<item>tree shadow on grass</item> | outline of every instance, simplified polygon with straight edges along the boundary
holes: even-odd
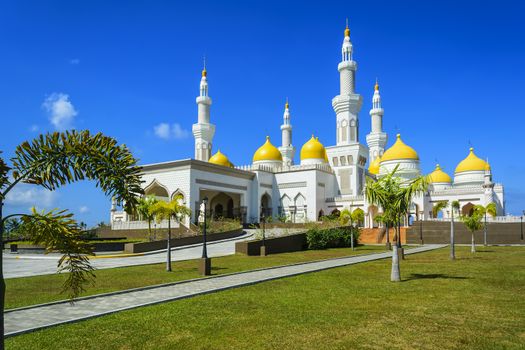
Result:
[[[444,274],[412,274],[402,281],[408,281],[422,279],[470,279],[470,277],[456,276],[451,276]]]

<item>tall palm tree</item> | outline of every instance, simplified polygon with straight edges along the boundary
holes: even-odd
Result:
[[[151,206],[150,210],[150,214],[154,216],[159,220],[163,220],[164,219],[168,221],[167,255],[166,268],[168,272],[172,271],[171,262],[171,219],[173,219],[179,223],[182,218],[191,214],[190,209],[181,204],[180,205],[181,196],[177,196],[169,202],[160,201]]]
[[[460,207],[459,201],[456,200],[451,202],[451,217],[450,238],[450,258],[451,260],[455,260],[455,241],[454,222],[454,213],[457,209],[458,211]]]
[[[428,181],[426,177],[420,176],[408,181],[404,181],[395,174],[398,168],[397,165],[391,172],[375,181],[371,179],[367,179],[365,190],[365,195],[368,202],[382,207],[384,212],[383,216],[387,221],[395,224],[399,224],[400,217],[408,212],[412,199],[417,195],[424,193],[428,187]],[[398,244],[393,245],[392,258],[392,262],[391,281],[397,282],[400,281],[400,271],[398,249],[400,242],[400,238],[398,234]]]
[[[448,205],[448,201],[439,201],[438,203],[434,205],[432,209],[433,217],[436,218],[438,217],[439,212],[446,208]]]
[[[471,216],[465,215],[461,217],[461,221],[462,220],[465,226],[471,233],[471,253],[476,253],[475,243],[474,232],[480,230],[482,226],[481,220],[482,220],[484,213],[484,207],[480,205],[476,205],[474,208]]]
[[[487,214],[492,215],[490,216],[495,217],[497,215],[497,211],[496,204],[492,202],[487,205],[488,206],[483,207],[484,225],[484,246],[487,246]]]
[[[17,147],[9,165],[0,157],[0,247],[2,242],[5,224],[7,220],[13,217],[20,217],[28,240],[45,246],[47,251],[60,251],[63,255],[58,264],[58,272],[69,272],[62,289],[68,292],[70,298],[74,300],[84,289],[84,285],[94,277],[93,270],[87,255],[92,254],[90,246],[81,239],[81,230],[73,215],[65,210],[38,211],[33,208],[30,213],[2,216],[2,209],[6,197],[20,182],[40,186],[48,190],[54,190],[66,184],[86,179],[93,180],[100,189],[109,197],[114,197],[119,204],[123,204],[126,211],[130,213],[136,204],[136,197],[142,193],[141,182],[139,174],[141,170],[128,148],[124,145],[118,145],[116,140],[100,133],[93,135],[87,131],[76,131],[56,132],[41,135],[30,142],[24,142]],[[0,259],[0,348],[4,349],[4,316],[5,286],[2,259]]]
[[[153,205],[154,205],[159,201],[153,196],[145,196],[147,197],[142,197],[138,199],[138,203],[136,209],[140,215],[142,219],[148,221],[148,237],[150,241],[154,241],[156,237],[152,237],[152,233],[151,224],[154,219],[154,215],[150,212]]]

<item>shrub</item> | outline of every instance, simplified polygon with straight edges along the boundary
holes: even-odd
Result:
[[[310,228],[306,234],[309,249],[322,249],[340,247],[351,247],[352,232],[354,236],[354,245],[356,245],[359,237],[359,229],[352,226],[344,226],[342,227],[337,227],[322,229],[318,227]]]

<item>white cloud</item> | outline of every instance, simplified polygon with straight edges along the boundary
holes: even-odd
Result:
[[[70,59],[69,63],[72,65],[78,65],[80,63],[80,59],[76,58],[72,58],[74,59]]]
[[[49,114],[49,119],[51,123],[58,130],[64,130],[73,127],[74,118],[78,113],[73,105],[69,99],[69,95],[61,93],[54,93],[47,97],[42,106]]]
[[[154,134],[158,137],[165,140],[174,139],[178,140],[187,138],[189,134],[188,130],[182,128],[180,124],[176,123],[170,125],[167,123],[160,123],[154,127]]]
[[[39,126],[35,124],[32,124],[30,128],[31,133],[32,132],[36,132],[39,131]]]
[[[89,208],[86,206],[82,206],[79,208],[79,212],[81,213],[85,213],[89,212]]]
[[[48,208],[53,206],[55,202],[57,197],[57,193],[52,191],[30,185],[19,184],[9,192],[6,197],[6,204],[19,207],[30,207],[34,206],[38,208]]]

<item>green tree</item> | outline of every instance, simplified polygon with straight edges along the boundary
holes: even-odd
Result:
[[[407,213],[411,202],[415,195],[424,193],[427,189],[428,185],[428,181],[426,177],[420,176],[413,179],[403,181],[400,177],[396,176],[397,165],[391,172],[381,177],[376,181],[370,178],[367,179],[365,190],[365,195],[369,203],[383,207],[383,217],[387,221],[399,227],[400,218]],[[400,271],[398,249],[400,245],[399,230],[397,244],[393,246],[391,281],[397,282],[400,281]]]
[[[450,259],[453,260],[455,259],[455,241],[454,222],[454,217],[455,211],[459,211],[460,206],[459,201],[456,200],[451,202],[451,218],[450,239]]]
[[[84,286],[94,275],[87,255],[92,254],[89,246],[81,240],[80,228],[70,212],[57,210],[37,212],[34,208],[29,214],[15,214],[4,217],[1,212],[7,194],[20,183],[34,184],[49,190],[54,190],[66,184],[86,179],[91,180],[108,196],[114,197],[129,213],[136,203],[136,196],[142,193],[140,177],[140,168],[136,164],[136,160],[125,145],[118,145],[116,140],[100,133],[93,135],[88,131],[67,131],[50,133],[41,135],[30,142],[24,142],[16,148],[10,167],[0,156],[0,239],[3,239],[4,227],[7,220],[13,217],[21,217],[28,239],[37,244],[43,244],[47,250],[60,251],[63,255],[58,264],[58,272],[69,272],[63,286],[63,290],[68,292],[71,299],[75,298],[84,290]],[[3,276],[3,266],[0,259],[0,273],[1,277],[0,292],[1,321],[0,319],[1,348],[3,348],[4,320],[5,282]]]
[[[155,196],[145,196],[147,197],[142,197],[138,199],[138,203],[136,209],[140,215],[142,220],[148,221],[148,237],[151,242],[157,238],[152,235],[151,223],[154,219],[154,215],[152,214],[151,209],[158,201]]]
[[[493,217],[494,218],[497,214],[497,209],[496,204],[492,202],[493,203],[490,203],[486,206],[479,209],[483,212],[484,222],[483,226],[484,232],[484,246],[487,246],[487,214]]]
[[[362,209],[358,208],[354,210],[351,215],[351,219],[352,223],[357,223],[358,225],[364,222],[364,212]]]
[[[432,213],[434,218],[437,218],[439,213],[440,212],[448,206],[448,201],[439,201],[438,203],[434,205],[432,209]]]
[[[339,219],[339,223],[344,226],[345,225],[346,225],[350,222],[351,224],[351,214],[349,209],[347,207],[340,212]]]
[[[183,205],[179,203],[181,198],[179,195],[168,202],[160,201],[154,204],[150,209],[150,213],[158,219],[156,220],[167,220],[168,224],[167,252],[166,271],[172,271],[171,264],[171,219],[173,219],[179,223],[185,216],[189,216],[191,214],[191,210]]]
[[[476,205],[471,216],[465,215],[461,216],[461,219],[465,226],[471,233],[471,252],[473,253],[476,251],[475,244],[474,232],[480,230],[482,226],[481,221],[483,217],[485,212],[485,207],[478,205]]]

